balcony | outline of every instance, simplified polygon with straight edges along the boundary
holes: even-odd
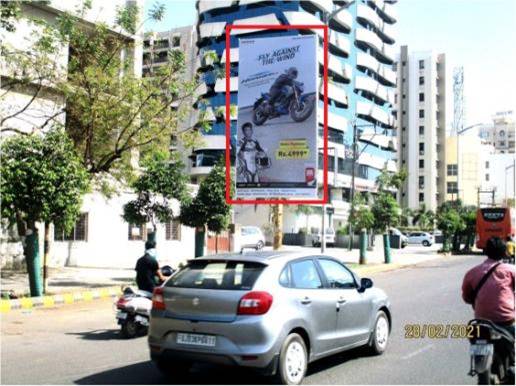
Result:
[[[239,61],[239,52],[238,48],[231,48],[230,51],[230,63],[235,63]],[[221,64],[222,63],[226,63],[226,51],[225,48],[220,59]]]
[[[328,127],[331,128],[345,132],[347,131],[348,124],[348,120],[344,117],[328,111]],[[322,107],[317,109],[318,121],[320,125],[324,125],[324,115]]]
[[[226,79],[224,78],[220,78],[216,80],[215,89],[214,89],[217,93],[226,91]],[[238,77],[231,77],[230,80],[230,92],[234,92],[238,91]]]
[[[234,1],[232,0],[214,0],[216,1],[210,0],[199,0],[197,7],[198,9],[199,14],[204,13],[202,12],[210,11],[214,9],[225,8],[232,6],[232,5]]]
[[[334,56],[328,53],[328,71],[330,76],[337,82],[350,83],[352,74],[352,70],[350,64],[344,64],[340,61]],[[318,48],[318,61],[322,67],[324,63],[324,52],[322,48]]]
[[[368,69],[372,71],[380,78],[380,82],[385,85],[390,86],[396,86],[396,73],[391,69],[387,66],[381,63],[374,57],[364,52],[357,52],[357,65],[361,70]]]
[[[397,151],[397,138],[383,134],[378,134],[371,130],[364,130],[359,137],[359,141],[367,143],[380,148],[384,150],[395,152]]]
[[[338,12],[334,17],[329,23],[330,28],[336,31],[346,33],[350,33],[353,23],[353,18],[350,12],[346,10],[341,10],[343,11]]]
[[[347,95],[344,89],[338,86],[332,82],[328,82],[328,99],[335,100],[337,107],[348,107],[348,100]],[[324,90],[323,83],[319,77],[319,92],[322,97],[324,94]]]
[[[324,26],[324,24],[319,18],[312,14],[307,12],[291,11],[283,12],[283,14],[287,20],[290,25],[317,25]],[[323,38],[324,34],[323,29],[319,28],[315,28],[311,30],[316,33]]]
[[[361,101],[357,101],[357,114],[367,121],[385,128],[394,128],[395,121],[393,116],[381,108],[377,106],[373,103],[369,103]]]
[[[363,28],[358,28],[356,31],[356,40],[364,44],[368,48],[372,49],[376,54],[378,60],[385,64],[390,64],[394,63],[394,56],[393,47],[384,43],[374,32],[367,30]]]
[[[342,36],[335,33],[330,33],[329,40],[329,50],[332,54],[346,58],[349,57],[350,49],[350,42],[348,38]]]
[[[373,5],[379,16],[385,21],[390,24],[394,24],[396,22],[397,16],[396,10],[392,4],[387,3],[383,0],[369,0],[369,3]]]
[[[355,88],[370,94],[375,100],[375,102],[386,103],[394,104],[394,91],[385,87],[378,82],[372,78],[367,77],[363,76],[357,76],[355,80]]]
[[[392,28],[382,20],[380,16],[370,7],[363,4],[358,4],[357,14],[357,18],[367,23],[372,26],[385,43],[392,44],[395,42]]]

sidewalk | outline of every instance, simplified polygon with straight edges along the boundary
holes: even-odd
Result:
[[[130,285],[134,282],[135,276],[135,271],[131,269],[88,268],[65,267],[49,269],[48,294],[50,295],[71,292],[112,287],[124,285]],[[2,293],[12,291],[18,296],[23,296],[28,294],[29,288],[28,276],[26,272],[18,271],[2,270],[0,285]]]

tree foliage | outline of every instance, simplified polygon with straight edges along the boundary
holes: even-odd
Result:
[[[372,206],[371,210],[374,217],[374,226],[376,231],[385,232],[389,228],[398,224],[401,211],[397,202],[392,193],[397,189],[398,189],[406,178],[407,174],[406,170],[403,169],[396,173],[391,173],[384,169],[377,178],[378,194]]]
[[[123,216],[124,220],[131,224],[140,225],[151,222],[155,231],[157,223],[164,223],[172,220],[175,216],[172,206],[170,200],[175,199],[180,202],[189,201],[189,194],[187,186],[188,178],[183,172],[184,168],[183,164],[177,155],[170,156],[164,152],[157,152],[148,156],[143,162],[144,171],[136,180],[132,185],[137,194],[137,198],[124,205],[124,211]]]
[[[114,27],[99,23],[86,27],[79,17],[91,7],[88,1],[74,13],[63,13],[50,23],[44,20],[31,20],[38,25],[37,33],[38,38],[31,43],[31,49],[21,51],[9,44],[9,39],[2,43],[2,56],[8,70],[7,77],[9,81],[2,88],[2,99],[6,101],[10,94],[30,85],[30,89],[26,90],[30,96],[26,106],[18,106],[3,114],[2,131],[17,129],[11,124],[26,112],[48,85],[65,100],[55,111],[49,111],[43,123],[34,124],[34,131],[58,124],[66,112],[66,129],[88,172],[97,177],[111,176],[120,181],[127,182],[134,178],[136,153],[156,150],[168,150],[171,134],[180,137],[188,147],[198,137],[193,127],[184,128],[180,124],[191,109],[199,84],[198,79],[187,79],[186,72],[187,63],[183,52],[179,50],[169,50],[167,62],[152,71],[148,76],[142,77],[134,72],[135,65],[132,53],[141,43],[130,36],[141,28],[142,21],[138,19],[140,12],[134,4],[128,4],[118,8]],[[59,68],[55,57],[62,56],[63,46],[70,54],[66,68]],[[156,4],[149,13],[149,18],[158,20],[163,17],[164,7]]]
[[[424,203],[414,212],[414,216],[412,221],[413,225],[418,225],[421,229],[428,230],[433,228],[435,220],[435,213],[431,210],[427,209]]]
[[[443,203],[438,207],[436,219],[437,219],[437,227],[443,232],[443,251],[448,252],[450,249],[450,241],[453,236],[456,238],[458,234],[464,230],[466,226],[462,217],[461,216],[461,212],[462,204],[460,200],[455,201],[447,201]]]
[[[354,200],[354,210],[350,217],[349,221],[351,222],[353,229],[357,230],[366,229],[370,229],[374,228],[375,218],[373,213],[362,196],[356,196]]]
[[[45,136],[36,135],[24,136],[14,135],[4,140],[1,146],[2,160],[0,168],[0,194],[2,198],[2,218],[7,219],[11,225],[19,221],[23,221],[33,228],[35,222],[53,223],[66,231],[72,228],[79,214],[83,196],[89,188],[89,176],[74,148],[72,142],[62,130],[57,129],[49,131]]]
[[[190,203],[186,203],[181,206],[181,210],[180,219],[183,224],[193,227],[206,227],[211,231],[219,233],[227,228],[229,224],[231,207],[226,203],[225,196],[226,179],[225,174],[225,168],[222,158],[221,161],[213,168],[205,179],[201,182],[196,196]]]

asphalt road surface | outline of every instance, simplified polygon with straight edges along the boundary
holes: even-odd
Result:
[[[51,309],[45,309],[23,312],[17,311],[2,315],[1,338],[1,384],[163,384],[172,382],[198,384],[260,384],[270,382],[242,369],[231,369],[202,365],[195,366],[186,378],[169,380],[160,375],[148,358],[148,350],[145,337],[125,341],[119,337],[111,300],[100,300]],[[466,375],[469,369],[468,342],[464,339],[409,339],[405,337],[405,326],[412,324],[464,324],[472,317],[472,308],[462,303],[460,296],[460,284],[465,271],[480,261],[480,255],[438,259],[408,268],[372,275],[375,284],[384,289],[390,296],[394,321],[393,330],[386,353],[378,357],[365,355],[360,349],[336,355],[316,362],[309,366],[305,384],[473,384],[476,380]]]

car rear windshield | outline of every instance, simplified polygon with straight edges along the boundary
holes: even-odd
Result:
[[[265,267],[265,265],[254,262],[232,261],[217,260],[217,261],[207,260],[200,261],[192,261],[167,281],[166,286],[169,287],[228,290],[250,290]]]

